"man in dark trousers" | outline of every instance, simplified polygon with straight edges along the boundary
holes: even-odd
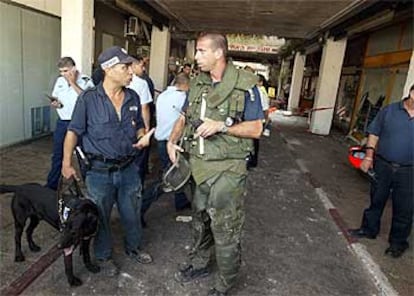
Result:
[[[79,95],[84,90],[93,87],[94,85],[91,79],[77,70],[74,60],[70,57],[63,57],[58,60],[57,66],[60,74],[55,83],[52,93],[50,105],[55,108],[58,114],[58,118],[53,136],[53,151],[51,168],[48,174],[46,187],[56,190],[58,186],[59,179],[61,175],[61,168],[63,156],[63,145],[68,126],[72,117],[73,110]]]
[[[399,102],[393,103],[382,109],[368,128],[368,139],[366,155],[361,165],[361,170],[365,172],[373,168],[376,177],[371,181],[371,202],[369,208],[365,209],[361,227],[357,229],[350,229],[349,234],[354,237],[361,238],[375,239],[379,232],[380,228],[381,217],[388,198],[391,194],[393,210],[392,223],[389,235],[389,246],[384,253],[394,258],[400,257],[409,246],[408,239],[412,228],[414,191],[413,189],[414,169],[414,84],[410,89],[408,97]]]

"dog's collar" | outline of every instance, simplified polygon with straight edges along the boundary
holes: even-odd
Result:
[[[64,191],[64,184],[63,177],[60,178],[59,183],[57,194],[58,200],[58,213],[60,222],[59,229],[61,233],[66,226],[66,224],[71,213],[79,204],[80,200],[84,198],[84,195],[77,181],[73,178],[70,184],[68,185]],[[64,194],[65,190],[69,192],[71,197],[68,201],[65,201]]]

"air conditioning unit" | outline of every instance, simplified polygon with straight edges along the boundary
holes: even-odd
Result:
[[[128,36],[137,36],[139,31],[138,17],[129,17],[126,26],[125,35]]]

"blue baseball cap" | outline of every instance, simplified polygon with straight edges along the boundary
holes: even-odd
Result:
[[[137,60],[132,57],[128,55],[126,50],[118,46],[113,46],[108,48],[101,53],[98,58],[98,62],[103,70],[104,69],[105,69],[113,66],[117,64],[128,64],[132,63]]]

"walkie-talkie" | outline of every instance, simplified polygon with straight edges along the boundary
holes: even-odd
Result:
[[[190,124],[196,129],[202,124],[204,123],[203,120],[199,119],[194,119],[196,120],[189,120]],[[182,111],[175,107],[175,105],[173,105],[173,109],[175,110],[186,118],[187,118],[186,114]]]
[[[189,120],[190,123],[196,130],[201,124],[205,123],[200,119],[196,119],[194,120]]]

